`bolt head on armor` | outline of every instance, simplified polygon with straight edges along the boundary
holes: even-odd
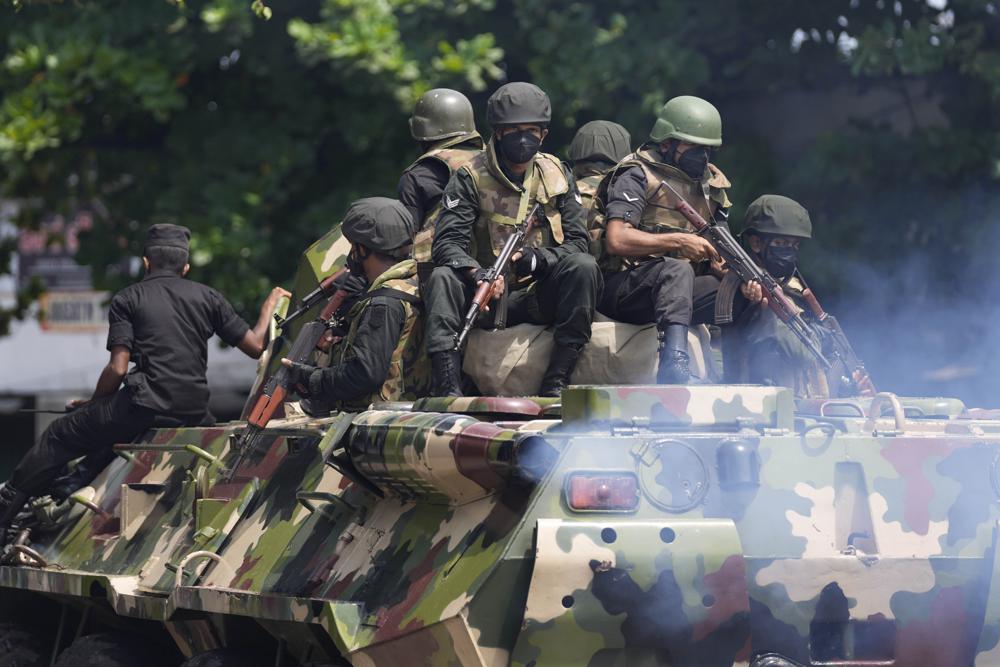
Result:
[[[410,244],[414,234],[412,217],[403,204],[397,200],[384,197],[370,197],[355,201],[349,208],[342,223],[342,232],[348,240],[374,250],[388,252]]]
[[[425,142],[437,141],[476,132],[473,109],[471,103],[466,96],[455,90],[443,88],[427,91],[417,102],[409,122],[411,135],[415,140]]]
[[[780,235],[808,239],[812,239],[812,226],[808,211],[797,202],[787,197],[779,195],[768,194],[757,198],[748,206],[744,221],[742,233],[753,231],[762,234]]]
[[[490,97],[487,104],[487,119],[492,128],[506,125],[529,124],[547,125],[551,120],[551,105],[548,95],[538,87],[533,84],[525,82],[516,82],[506,84],[495,91]]]
[[[622,126],[614,122],[602,120],[595,120],[584,124],[576,133],[567,151],[567,159],[576,162],[588,160],[601,160],[615,165],[631,152],[631,138],[629,132]]]
[[[715,147],[722,146],[722,126],[721,117],[715,106],[703,99],[692,96],[679,96],[667,101],[658,113],[657,118],[650,132],[650,139],[656,142],[662,142],[671,138],[695,144]]]

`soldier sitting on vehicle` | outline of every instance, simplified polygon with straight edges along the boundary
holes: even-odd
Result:
[[[657,325],[660,342],[657,382],[684,385],[689,379],[688,325],[712,323],[715,296],[724,270],[718,253],[710,242],[696,233],[677,208],[676,198],[667,183],[705,218],[725,226],[730,202],[726,193],[731,184],[722,172],[709,161],[710,150],[722,144],[721,118],[715,106],[698,97],[683,96],[670,99],[662,108],[650,133],[650,141],[620,162],[599,186],[600,211],[605,219],[600,257],[606,285],[597,309],[603,314],[621,322]],[[760,286],[743,286],[752,301],[760,301]]]
[[[631,138],[629,132],[622,126],[614,122],[603,120],[594,120],[585,124],[578,129],[567,151],[567,158],[572,167],[572,172],[585,209],[589,213],[593,205],[598,186],[604,176],[612,170],[614,166],[631,152]]]
[[[209,396],[206,378],[207,342],[214,333],[252,358],[259,358],[266,346],[268,326],[279,299],[290,295],[280,287],[273,288],[261,307],[256,325],[252,329],[217,290],[187,279],[190,230],[173,224],[156,224],[149,229],[142,260],[147,272],[142,280],[118,292],[110,301],[108,347],[110,358],[100,376],[91,400],[71,402],[71,412],[52,423],[16,466],[9,482],[0,487],[0,545],[6,540],[12,521],[31,497],[47,494],[54,479],[74,457],[107,455],[112,445],[129,441],[148,430],[159,416],[166,415],[185,425],[212,423],[206,408]]]
[[[827,397],[831,395],[827,375],[816,359],[780,320],[767,308],[739,308],[744,298],[735,287],[738,283],[734,276],[726,276],[718,293],[716,311],[719,324],[734,323],[724,328],[723,343],[724,374],[726,383],[749,383],[790,387],[798,397]],[[797,268],[798,253],[802,242],[811,238],[812,226],[808,212],[794,200],[778,195],[763,195],[749,205],[740,239],[755,262],[779,282],[785,295],[797,306],[816,337],[816,342],[824,347],[825,329],[813,317],[802,295],[807,286]]]
[[[403,172],[398,185],[398,198],[410,212],[415,223],[414,258],[419,262],[429,262],[431,258],[431,244],[433,236],[433,222],[439,213],[442,192],[455,171],[483,149],[483,140],[476,130],[473,110],[470,102],[462,93],[449,89],[433,89],[424,94],[417,103],[409,121],[411,136],[421,144],[422,155]]]
[[[290,380],[309,401],[303,406],[310,412],[333,410],[365,410],[372,402],[411,399],[427,395],[430,383],[429,366],[423,344],[423,326],[415,260],[409,259],[412,248],[413,228],[411,215],[400,201],[382,197],[360,199],[350,206],[341,225],[342,234],[352,243],[347,262],[352,274],[365,276],[370,287],[348,311],[349,326],[346,336],[333,347],[330,366],[323,368],[282,359],[283,363],[292,370]]]
[[[426,284],[428,350],[433,364],[434,395],[460,396],[461,356],[454,348],[468,300],[508,238],[536,203],[541,205],[542,224],[529,235],[524,249],[513,256],[513,270],[506,316],[508,325],[529,322],[553,325],[556,346],[548,362],[538,393],[555,397],[566,386],[584,345],[590,340],[593,315],[603,280],[594,258],[588,252],[589,242],[584,213],[573,177],[556,157],[539,151],[552,116],[548,95],[532,84],[520,82],[503,85],[488,99],[487,116],[494,131],[485,151],[460,168],[445,187],[441,213],[436,222],[432,251],[435,268]],[[494,298],[503,293],[504,286],[497,283]]]

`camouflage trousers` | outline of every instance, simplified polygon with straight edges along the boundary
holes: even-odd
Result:
[[[557,345],[584,345],[590,340],[592,323],[598,298],[603,287],[603,278],[594,258],[590,254],[577,253],[566,256],[545,276],[527,288],[511,291],[508,300],[507,324],[511,326],[523,323],[545,324],[554,326],[554,338]],[[426,326],[427,348],[429,354],[451,350],[472,296],[473,287],[461,271],[445,267],[436,267],[421,290],[426,309]],[[494,310],[478,320],[477,326],[488,328],[492,326]]]

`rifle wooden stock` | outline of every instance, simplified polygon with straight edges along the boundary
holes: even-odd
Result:
[[[823,326],[827,329],[831,336],[834,354],[841,360],[851,376],[845,379],[853,383],[859,394],[863,396],[873,396],[878,392],[863,362],[854,350],[841,326],[836,318],[831,316],[825,311],[812,291],[808,288],[803,291],[803,297],[810,309]]]
[[[227,470],[226,481],[231,480],[237,470],[256,447],[262,432],[284,403],[291,390],[290,374],[287,367],[280,365],[273,375],[266,382],[261,396],[257,400],[247,420],[247,426],[241,435],[237,444],[238,454],[232,466]],[[293,361],[300,363],[306,362],[327,330],[330,321],[349,295],[345,289],[338,289],[330,299],[317,317],[302,328],[287,356]]]
[[[534,227],[536,217],[540,204],[536,203],[527,214],[524,222],[517,227],[515,232],[509,236],[494,263],[487,272],[481,284],[477,286],[472,301],[463,321],[462,329],[455,335],[453,350],[459,351],[479,316],[489,303],[495,284],[505,273],[513,255],[519,250]]]

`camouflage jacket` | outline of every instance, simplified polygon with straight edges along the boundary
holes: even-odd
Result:
[[[423,322],[415,261],[411,259],[396,264],[376,279],[348,313],[349,326],[346,336],[332,349],[330,366],[323,371],[316,386],[309,387],[312,393],[332,403],[334,409],[348,411],[365,410],[372,402],[411,399],[428,395],[430,376],[429,362],[423,344]]]
[[[473,268],[491,265],[506,240],[536,201],[541,204],[546,224],[537,226],[525,243],[531,247],[544,248],[543,261],[552,266],[564,255],[575,252],[588,252],[588,241],[584,213],[573,177],[556,157],[543,153],[538,153],[520,184],[513,181],[500,166],[495,152],[494,143],[490,141],[486,150],[461,167],[449,183],[442,198],[442,212],[436,223],[432,253],[435,264],[456,269]]]
[[[426,262],[431,260],[431,245],[433,237],[433,223],[441,211],[441,192],[456,170],[481,152],[484,145],[479,134],[473,133],[447,139],[435,144],[404,170],[400,183],[400,199],[412,211],[420,211],[422,215],[414,241],[413,257],[419,262]],[[410,187],[406,183],[408,176],[416,173],[416,168],[429,163],[442,165],[432,173],[448,174],[430,191],[416,182]],[[414,190],[412,196],[421,198],[420,202],[408,202],[403,190]]]
[[[731,184],[724,174],[714,164],[709,164],[703,177],[696,181],[679,169],[661,161],[658,151],[649,145],[624,158],[600,183],[597,195],[599,202],[591,218],[591,228],[597,228],[600,237],[606,219],[619,218],[640,230],[651,233],[694,232],[694,230],[677,208],[677,197],[663,184],[668,182],[691,206],[707,219],[724,220],[732,204],[726,193]],[[609,255],[603,243],[598,258],[606,271],[624,270],[652,257],[622,259]],[[628,190],[641,188],[641,192],[630,194]]]
[[[606,175],[613,169],[614,165],[599,161],[577,162],[573,167],[573,173],[587,217],[587,225],[590,238],[590,253],[599,259],[601,255],[602,233],[604,220],[603,215],[595,204],[597,200],[598,187]]]

